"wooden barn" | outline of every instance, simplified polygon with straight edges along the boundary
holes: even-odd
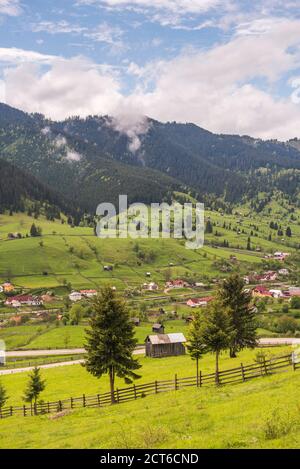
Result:
[[[146,356],[154,358],[157,358],[169,356],[185,355],[185,348],[184,344],[186,341],[186,339],[182,333],[172,333],[170,334],[165,334],[151,335],[147,336],[145,342]]]
[[[164,327],[163,325],[159,323],[154,323],[156,324],[153,324],[152,328],[152,332],[154,332],[158,334],[164,334]]]

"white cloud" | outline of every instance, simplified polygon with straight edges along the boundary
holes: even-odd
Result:
[[[49,58],[24,51],[15,50],[10,54],[27,61],[31,58],[41,65],[48,59],[48,68],[24,62],[15,67],[8,67],[4,76],[7,103],[31,112],[36,110],[56,119],[62,119],[70,115],[107,114],[113,116],[112,125],[130,137],[131,151],[139,150],[142,134],[147,131],[147,122],[142,116],[146,115],[161,120],[173,120],[193,122],[212,131],[231,133],[249,134],[257,137],[286,139],[299,135],[300,123],[300,105],[288,97],[280,98],[273,94],[273,85],[292,72],[297,76],[300,65],[299,39],[300,20],[269,21],[267,28],[249,24],[247,28],[256,34],[237,34],[225,44],[219,44],[208,50],[186,50],[173,60],[148,63],[144,68],[132,63],[124,63],[124,68],[137,85],[128,96],[122,92],[122,76],[112,69],[99,66],[82,58],[67,59]],[[0,60],[10,55],[6,49],[0,49]],[[264,89],[259,86],[257,79],[264,80]],[[296,90],[291,83],[287,83],[291,88],[291,94]]]
[[[130,101],[125,98],[120,104],[119,108],[113,117],[107,120],[107,125],[111,126],[120,133],[124,133],[128,137],[129,141],[129,150],[134,153],[140,149],[141,145],[141,141],[140,136],[146,133],[149,129],[149,122],[146,116],[142,115],[139,111]]]
[[[156,67],[152,63],[153,91],[139,93],[134,96],[135,103],[142,106],[146,113],[158,119],[190,121],[217,132],[244,133],[267,138],[271,137],[288,138],[299,134],[300,122],[300,107],[295,105],[289,98],[281,99],[272,96],[271,92],[263,91],[253,84],[257,77],[266,79],[270,85],[280,79],[283,74],[300,66],[300,55],[287,52],[289,47],[298,45],[300,21],[287,21],[274,24],[267,33],[253,36],[238,36],[225,45],[220,45],[208,51],[196,51],[184,54],[169,62],[159,62]],[[149,81],[149,67],[144,73]]]
[[[56,56],[48,55],[33,51],[20,49],[18,48],[13,47],[9,48],[0,48],[0,62],[5,63],[10,63],[14,64],[27,62],[34,63],[48,64],[54,61],[60,59]]]
[[[87,29],[87,28],[82,27],[77,25],[73,25],[68,22],[64,20],[63,20],[56,22],[47,21],[43,21],[31,25],[31,28],[33,32],[45,32],[50,34],[69,33],[77,33],[75,34],[81,33]]]
[[[54,35],[59,34],[65,34],[80,35],[93,41],[108,44],[113,50],[118,51],[125,49],[122,39],[123,33],[124,33],[122,29],[116,26],[112,26],[105,22],[101,23],[95,28],[90,28],[70,23],[64,20],[56,22],[42,21],[31,25],[31,30],[35,33],[43,32]]]
[[[0,0],[0,15],[17,16],[21,14],[22,12],[22,8],[21,8],[19,0]]]
[[[77,0],[76,5],[88,5],[104,7],[110,10],[129,10],[144,14],[152,20],[159,23],[163,26],[178,26],[181,22],[182,18],[206,13],[209,11],[218,9],[223,11],[230,7],[232,0]]]
[[[105,67],[98,67],[94,64],[82,58],[76,58],[68,60],[52,59],[51,67],[44,71],[35,63],[24,63],[12,68],[7,68],[4,73],[4,78],[6,85],[6,102],[29,112],[39,112],[57,119],[63,119],[68,116],[73,115],[87,116],[93,114],[111,113],[118,105],[121,95],[119,90],[120,86],[116,76],[111,72],[105,71]]]
[[[77,152],[73,150],[67,150],[67,154],[66,159],[70,161],[80,161],[82,157],[82,155]]]
[[[117,51],[124,50],[125,46],[122,40],[123,32],[120,27],[115,27],[111,26],[105,22],[98,25],[98,27],[90,31],[85,32],[83,36],[97,42],[102,42],[107,44],[111,46],[113,50]]]
[[[157,9],[168,10],[174,13],[180,12],[183,13],[200,13],[205,12],[222,4],[225,2],[220,0],[78,0],[77,4],[93,5],[94,4],[106,5],[110,7],[125,7],[132,8],[136,7],[145,8],[153,8]]]

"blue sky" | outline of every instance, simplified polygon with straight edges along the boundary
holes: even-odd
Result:
[[[0,0],[0,100],[28,111],[38,111],[56,119],[62,119],[69,115],[108,114],[114,115],[121,131],[141,133],[144,128],[143,114],[161,120],[190,121],[216,132],[248,134],[259,137],[285,139],[300,136],[300,8],[300,1],[259,0],[255,2],[228,0]]]

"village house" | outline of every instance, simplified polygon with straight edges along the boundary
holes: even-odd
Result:
[[[140,319],[136,317],[132,318],[131,317],[131,322],[133,322],[133,323],[137,328],[140,324]]]
[[[186,303],[186,305],[192,308],[197,307],[205,307],[207,306],[209,302],[213,300],[213,297],[205,297],[201,298],[197,298],[189,299]]]
[[[158,286],[155,282],[151,282],[149,283],[144,283],[143,285],[143,289],[149,291],[154,291],[158,290]]]
[[[82,299],[82,294],[80,292],[74,291],[70,294],[69,295],[69,299],[73,302],[74,302],[78,301]]]
[[[154,332],[158,334],[164,334],[164,326],[162,324],[158,323],[154,323],[152,327],[152,332]]]
[[[113,270],[113,266],[111,266],[105,265],[103,268],[104,271],[112,271]]]
[[[281,290],[279,289],[270,289],[269,291],[271,294],[273,298],[282,298],[283,296],[283,294]]]
[[[289,287],[289,291],[288,289],[290,297],[296,296],[300,296],[300,287]]]
[[[289,270],[285,268],[281,269],[279,269],[278,274],[284,276],[288,276],[289,274]]]
[[[9,293],[13,291],[14,291],[15,287],[9,282],[7,282],[2,285],[3,289],[3,290],[5,293]]]
[[[79,292],[81,296],[89,298],[93,297],[97,295],[97,290],[90,289],[88,290],[80,290],[80,292]]]
[[[266,287],[262,285],[259,285],[252,289],[252,295],[256,297],[272,297],[272,295]]]
[[[274,260],[285,261],[286,257],[287,257],[291,254],[290,253],[282,252],[278,251],[280,252],[275,252],[273,256]]]
[[[190,287],[189,283],[183,280],[177,279],[179,280],[173,280],[166,282],[165,287],[169,289],[176,288],[186,288]]]
[[[162,357],[184,355],[185,353],[185,348],[184,343],[186,343],[186,339],[182,333],[172,333],[170,334],[166,334],[150,335],[146,338],[145,342],[146,352],[146,356],[154,358],[158,358]]]
[[[17,295],[19,296],[10,297],[5,301],[5,305],[15,307],[19,307],[23,305],[34,306],[39,306],[43,304],[43,300],[35,296],[27,295]]]

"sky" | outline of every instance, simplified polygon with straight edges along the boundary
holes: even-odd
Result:
[[[284,140],[300,136],[300,0],[109,0],[0,0],[0,101],[29,112],[40,112],[56,120],[76,115],[112,115],[119,130],[135,136],[146,131],[144,115],[162,121],[192,122],[213,132],[249,135],[259,138]]]

